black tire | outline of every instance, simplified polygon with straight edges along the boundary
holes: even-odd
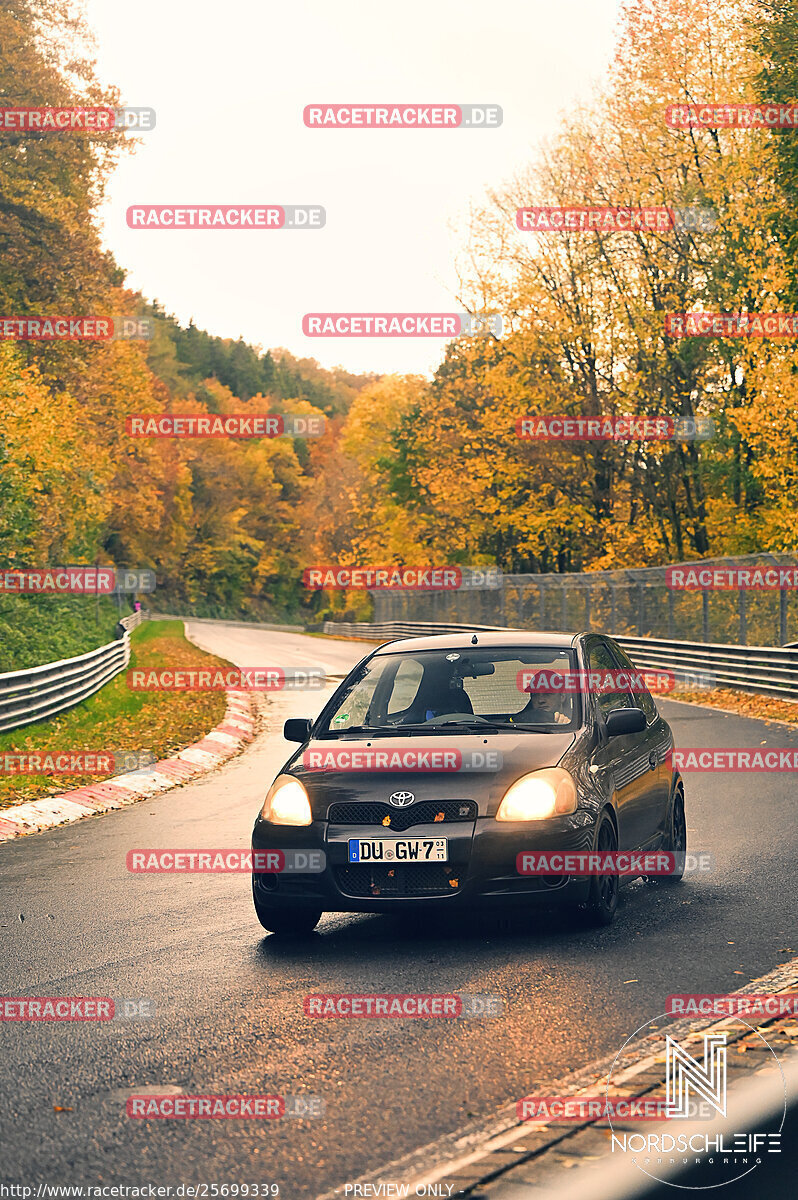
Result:
[[[322,915],[322,909],[299,905],[289,908],[272,906],[253,893],[254,903],[257,917],[263,928],[274,934],[300,936],[309,935],[315,928]]]
[[[585,904],[579,911],[580,923],[588,927],[600,927],[610,925],[614,919],[618,904],[619,884],[618,874],[612,875],[600,875],[591,877],[589,896]],[[614,851],[618,849],[618,842],[614,825],[610,817],[605,815],[601,818],[597,834],[595,850],[600,851]]]
[[[668,823],[668,830],[663,841],[662,850],[674,853],[678,856],[676,862],[676,871],[670,875],[651,876],[651,881],[663,886],[673,886],[680,883],[684,875],[687,844],[687,836],[684,797],[683,790],[679,787],[675,790]]]

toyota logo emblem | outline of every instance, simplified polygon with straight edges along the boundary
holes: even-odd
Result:
[[[408,791],[399,791],[392,794],[389,798],[389,803],[394,806],[399,807],[404,807],[413,803],[415,799],[414,794]]]

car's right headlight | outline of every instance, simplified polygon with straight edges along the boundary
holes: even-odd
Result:
[[[523,776],[513,783],[502,798],[496,816],[497,821],[534,821],[575,812],[577,807],[577,794],[576,785],[570,773],[562,768],[557,767],[538,770]]]
[[[312,814],[309,799],[305,788],[299,780],[289,774],[281,774],[275,780],[267,793],[260,815],[261,819],[278,825],[303,826],[312,824]]]

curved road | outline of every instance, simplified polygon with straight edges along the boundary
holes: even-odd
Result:
[[[310,941],[292,946],[264,934],[254,917],[247,875],[129,875],[124,862],[128,849],[147,847],[245,847],[265,789],[291,750],[279,731],[286,715],[310,715],[322,706],[320,693],[296,691],[267,701],[265,727],[245,754],[197,782],[132,807],[0,846],[2,995],[146,997],[154,1001],[155,1017],[96,1024],[0,1023],[0,1180],[18,1184],[277,1183],[286,1200],[314,1197],[450,1133],[482,1122],[500,1107],[618,1049],[633,1030],[662,1011],[667,993],[734,991],[793,955],[796,844],[794,782],[790,775],[693,775],[687,777],[689,843],[715,853],[716,870],[670,891],[639,883],[627,890],[614,927],[585,933],[550,915],[445,923],[423,929],[385,916],[327,915]],[[303,1016],[302,999],[309,991],[498,992],[506,1001],[506,1017],[492,1020],[312,1020]],[[327,1108],[322,1118],[269,1121],[134,1121],[124,1115],[129,1092],[165,1088],[204,1094],[284,1093],[321,1096]],[[363,644],[204,622],[188,624],[197,643],[243,666],[319,666],[340,676],[369,649]],[[797,746],[798,734],[783,727],[696,707],[664,703],[680,746]]]

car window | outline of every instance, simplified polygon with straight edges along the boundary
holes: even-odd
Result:
[[[618,665],[607,643],[600,641],[595,641],[590,644],[587,653],[588,667],[589,671],[618,673]],[[599,712],[605,717],[611,710],[619,708],[632,708],[636,707],[629,690],[611,688],[594,695],[594,703]]]
[[[395,675],[391,692],[387,707],[387,712],[389,716],[408,709],[412,704],[417,695],[423,674],[422,664],[417,659],[406,659],[400,663]]]
[[[390,732],[404,727],[440,723],[466,723],[475,718],[549,730],[576,725],[581,711],[578,690],[571,681],[576,678],[574,653],[571,648],[526,645],[520,646],[469,646],[465,648],[391,652],[374,655],[332,699],[318,730],[322,735],[335,736],[357,728]]]
[[[498,714],[518,715],[523,712],[530,723],[570,723],[574,713],[574,694],[546,692],[535,693],[534,677],[550,681],[558,676],[573,675],[570,654],[553,651],[541,662],[530,663],[519,658],[495,659],[493,674],[470,678],[466,675],[463,681],[463,687],[471,702],[474,714],[485,717]],[[529,688],[524,688],[524,674],[529,675]]]
[[[339,698],[339,706],[331,724],[331,729],[343,731],[351,727],[359,726],[365,723],[381,674],[381,670],[373,670],[362,673]]]
[[[659,715],[654,699],[641,680],[634,689],[634,696],[637,703],[643,710],[649,723],[656,719]],[[628,655],[617,643],[612,642],[612,650],[622,668],[636,674],[637,670]]]

